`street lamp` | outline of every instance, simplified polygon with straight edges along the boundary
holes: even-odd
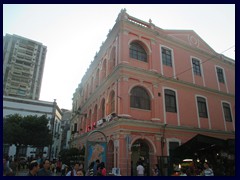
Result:
[[[87,114],[85,113],[81,113],[78,111],[76,111],[76,115],[81,115],[85,117],[87,117]]]
[[[167,124],[165,124],[162,126],[163,130],[161,140],[161,157],[162,155],[161,161],[161,165],[162,175],[164,175],[163,170],[163,165],[164,165],[163,161],[164,159],[163,158],[164,154],[164,150],[165,140],[166,142],[165,137],[165,131]]]
[[[86,118],[87,117],[87,113],[80,113],[80,110],[76,110],[78,111],[74,111],[74,115],[75,114],[71,119],[70,122],[72,120],[77,116],[84,116]],[[78,132],[77,131],[77,129],[74,129],[74,133]]]
[[[163,131],[161,139],[161,149],[162,157],[164,155],[163,151],[165,143],[165,129],[167,125],[168,124],[164,124],[162,128],[163,128]]]
[[[78,110],[74,111],[73,112],[74,115],[71,117],[70,122],[70,130],[72,130],[71,136],[71,137],[70,141],[72,142],[68,142],[71,144],[74,140],[74,137],[73,137],[76,132],[77,134],[77,129],[75,129],[75,126],[73,130],[72,129],[71,126],[72,128],[72,124],[74,124],[74,121],[75,117],[84,116],[86,118],[87,117],[87,113],[81,113],[81,108],[78,108]]]

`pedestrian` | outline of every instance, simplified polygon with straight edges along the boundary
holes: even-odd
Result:
[[[94,168],[93,170],[94,166],[94,163],[95,165],[94,161],[92,161],[89,166],[86,173],[86,176],[94,176]]]
[[[79,169],[80,162],[79,164],[79,162],[75,162],[73,169],[66,174],[66,176],[77,176],[77,172]]]
[[[186,171],[186,169],[185,168],[181,168],[180,171],[180,176],[187,176]]]
[[[36,160],[32,160],[34,161],[30,162],[29,167],[29,171],[27,175],[28,176],[37,176],[37,172],[39,171],[39,165],[37,161]]]
[[[160,170],[158,164],[155,164],[155,166],[152,170],[153,172],[153,176],[160,176]]]
[[[37,176],[52,176],[52,173],[50,169],[50,161],[47,159],[46,158],[43,162],[43,167],[38,171]]]
[[[203,172],[203,175],[206,176],[214,176],[213,170],[210,168],[208,163],[206,161],[204,164],[204,168],[205,168]]]
[[[18,163],[17,158],[13,158],[15,159],[10,163],[10,168],[12,169],[14,177],[16,174],[17,176],[18,170]]]
[[[50,166],[50,170],[52,171],[53,174],[55,171],[55,165],[54,161],[52,161]]]
[[[174,170],[173,174],[170,176],[180,176],[180,170]]]
[[[141,161],[138,161],[137,171],[137,175],[140,176],[144,176],[144,169],[143,165]]]
[[[97,159],[94,164],[93,170],[94,174],[94,176],[97,176],[98,170],[99,169],[100,161],[101,160]]]
[[[36,161],[38,162],[40,168],[44,167],[43,166],[43,158],[41,153],[40,152]]]
[[[60,159],[59,159],[56,164],[56,170],[57,174],[59,172],[61,172],[62,163]]]
[[[7,163],[5,163],[7,167],[10,167],[9,158],[9,156],[7,155],[5,155],[4,158],[6,162]]]
[[[13,163],[13,159],[12,154],[9,158],[9,165],[10,165],[12,161]]]
[[[69,169],[68,165],[66,165],[65,170],[65,175],[68,173]]]
[[[3,159],[3,176],[11,176],[13,173],[12,169],[8,166],[7,162],[7,158],[5,156]]]
[[[106,176],[106,172],[105,163],[103,162],[100,163],[100,169],[99,167],[100,171],[100,176]]]
[[[82,170],[80,169],[78,169],[77,172],[77,176],[84,176],[84,174]]]
[[[65,176],[66,174],[66,165],[67,164],[63,163],[61,169],[61,176]]]
[[[84,177],[86,173],[84,169],[84,163],[81,162],[79,168],[81,170],[82,170]]]

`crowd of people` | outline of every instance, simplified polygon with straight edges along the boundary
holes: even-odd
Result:
[[[26,161],[26,166],[23,167],[19,166],[19,162],[16,157],[12,162],[11,157],[5,156],[3,158],[3,176],[17,176],[20,169],[26,169],[28,170],[26,174],[26,176],[52,176],[55,174],[57,174],[61,176],[106,176],[107,174],[104,162],[100,162],[100,160],[97,160],[90,163],[88,167],[86,173],[85,171],[83,162],[76,162],[72,165],[74,166],[69,166],[59,160],[55,161],[51,161],[48,159],[44,159],[40,157],[30,159],[29,158],[30,162]]]
[[[84,163],[80,162],[75,162],[72,169],[71,167],[70,170],[67,165],[63,164],[62,167],[62,172],[61,176],[106,176],[106,171],[105,164],[104,162],[100,162],[97,158],[97,160],[90,163],[87,169],[87,171],[85,171],[84,167]]]
[[[45,159],[40,155],[33,157],[33,156],[25,158],[26,157],[14,157],[6,155],[4,155],[3,158],[3,175],[6,176],[17,176],[20,171],[25,171],[27,170],[29,172],[28,175],[32,174],[33,175],[37,174],[34,172],[37,171],[39,175],[40,176],[45,175],[43,176],[48,176],[53,174],[58,168],[59,167],[56,161],[51,161],[47,159]]]
[[[107,176],[107,172],[105,167],[105,163],[100,161],[99,159],[90,163],[85,171],[83,162],[76,162],[71,166],[69,166],[59,160],[57,161],[51,161],[48,159],[43,159],[38,157],[34,159],[30,159],[31,161],[26,163],[26,167],[28,170],[26,176],[52,176],[56,173],[61,176]],[[171,176],[212,176],[217,175],[217,170],[214,174],[214,169],[206,162],[204,162],[202,167],[197,167],[193,165],[191,166],[176,168]],[[8,157],[4,156],[3,159],[3,176],[17,176],[20,167],[17,158],[12,160]],[[146,171],[141,160],[138,160],[136,169],[138,176],[142,176],[146,175],[145,171]],[[161,176],[161,170],[157,163],[152,170],[152,176]]]
[[[174,169],[172,174],[169,175],[172,176],[212,176],[216,175],[211,167],[208,162],[205,162],[201,165],[203,166],[197,166],[193,163],[191,163],[187,166],[184,166],[180,168],[175,164],[173,165],[173,169]],[[146,176],[146,172],[145,174],[146,169],[143,165],[143,162],[140,157],[139,160],[138,159],[136,169],[137,173],[137,176]],[[152,176],[162,176],[161,168],[160,168],[159,164],[155,164],[153,168],[152,169]],[[166,174],[165,176],[167,176]]]
[[[197,166],[196,166],[193,164],[189,166],[179,168],[175,168],[174,172],[173,172],[172,176],[214,176],[214,172],[212,168],[210,166],[208,162],[204,162],[203,165],[203,167]]]

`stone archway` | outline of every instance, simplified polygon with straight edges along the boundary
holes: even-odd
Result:
[[[132,144],[131,149],[131,176],[137,176],[137,170],[136,172],[137,164],[138,160],[141,159],[143,163],[143,165],[145,169],[145,176],[150,176],[150,168],[149,164],[150,160],[150,148],[151,148],[148,141],[145,139],[138,139]]]

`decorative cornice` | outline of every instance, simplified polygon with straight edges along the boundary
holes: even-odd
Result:
[[[122,68],[127,69],[131,71],[135,71],[135,73],[138,73],[144,76],[144,77],[149,76],[149,78],[153,80],[154,78],[157,79],[162,79],[162,80],[170,82],[180,84],[178,85],[183,85],[188,86],[188,87],[197,89],[206,91],[217,94],[227,96],[234,98],[235,96],[234,94],[230,94],[213,89],[206,87],[201,86],[191,83],[181,80],[169,77],[164,76],[159,73],[154,72],[140,68],[134,67],[136,66],[131,66],[123,64],[121,64],[120,63],[119,68]],[[151,82],[154,84],[158,84],[160,83],[155,81],[157,80]]]
[[[214,54],[212,54],[208,52],[198,48],[190,46],[190,45],[175,38],[167,34],[164,34],[158,31],[157,30],[156,28],[152,29],[147,27],[139,26],[136,24],[130,21],[123,21],[126,23],[130,25],[137,30],[146,32],[149,35],[144,35],[144,37],[146,37],[149,39],[154,40],[159,39],[167,41],[168,43],[172,43],[178,46],[182,46],[180,47],[183,48],[189,51],[190,50],[200,53],[202,55],[208,56],[205,58],[211,58],[216,61],[214,58],[218,59],[217,63],[222,63],[236,67],[234,66],[236,65],[232,63],[235,61],[231,62],[226,60],[220,59],[218,58],[222,55],[214,51]],[[128,30],[130,32],[134,31],[133,30],[126,27],[125,26],[124,30]],[[164,32],[166,30],[164,30],[160,28],[159,29]],[[196,35],[199,37],[197,34]],[[210,46],[209,47],[212,49]],[[225,59],[227,59],[226,57]]]
[[[162,135],[162,133],[161,129],[163,128],[164,124],[159,122],[154,122],[150,120],[146,120],[128,119],[119,117],[112,121],[107,123],[106,125],[98,128],[96,129],[105,132],[113,129],[117,129],[114,133],[115,135],[124,134],[124,135],[134,133],[140,133],[140,135],[148,134],[154,134],[157,139]],[[235,136],[235,132],[231,131],[218,130],[206,129],[199,128],[187,126],[182,126],[168,125],[165,130],[178,131],[189,132],[197,134],[201,134],[208,133],[223,135],[231,135]],[[71,141],[74,142],[81,139],[81,141],[85,139],[90,132],[86,133],[78,136]],[[136,130],[136,127],[143,127],[146,129],[144,130]],[[127,128],[117,127],[122,125],[130,126]],[[157,129],[155,130],[157,131],[152,131],[153,128]]]

